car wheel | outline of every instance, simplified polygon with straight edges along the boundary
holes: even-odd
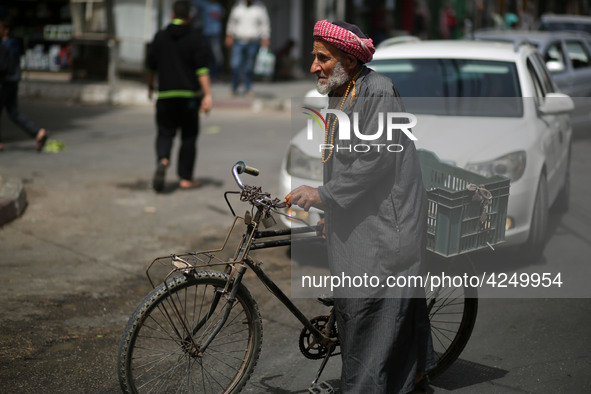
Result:
[[[523,258],[531,262],[536,262],[541,258],[545,244],[548,222],[548,200],[547,181],[544,173],[542,174],[539,181],[531,220],[529,237],[527,242],[524,246],[521,254]]]
[[[557,197],[552,207],[555,212],[560,213],[564,213],[568,211],[570,206],[570,166],[571,168],[570,159],[570,151],[569,153],[566,172],[565,177],[564,184]]]

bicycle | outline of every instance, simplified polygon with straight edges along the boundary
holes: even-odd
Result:
[[[232,168],[232,174],[240,190],[225,192],[224,197],[235,219],[221,248],[156,258],[147,268],[146,273],[153,289],[142,301],[130,318],[120,342],[118,357],[118,375],[122,390],[127,393],[148,392],[212,392],[235,393],[240,391],[248,381],[258,360],[262,343],[262,319],[256,302],[242,281],[245,272],[250,268],[267,288],[303,325],[299,340],[300,350],[306,358],[322,361],[311,385],[311,392],[318,388],[317,383],[330,357],[340,354],[332,299],[319,299],[330,311],[310,319],[305,316],[250,255],[253,250],[291,245],[295,242],[312,242],[322,238],[317,235],[297,239],[290,237],[317,231],[316,227],[307,226],[276,230],[262,230],[261,226],[272,224],[272,213],[285,214],[279,211],[286,204],[257,187],[243,185],[240,174],[258,175],[259,171],[238,161]],[[476,318],[478,303],[476,289],[469,287],[440,287],[426,294],[433,341],[437,357],[437,366],[426,373],[422,382],[428,382],[441,374],[457,359],[470,338]],[[225,250],[233,230],[239,222],[244,222],[245,230],[232,257],[222,260],[218,255]],[[242,216],[236,214],[228,198],[229,194],[238,194],[241,201],[251,204],[251,211]],[[151,274],[155,267],[166,267],[167,273],[160,284],[155,283]]]

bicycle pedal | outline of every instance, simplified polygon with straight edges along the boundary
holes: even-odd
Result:
[[[308,392],[314,394],[334,394],[335,392],[334,388],[329,384],[326,382],[322,382],[313,386],[308,389]]]

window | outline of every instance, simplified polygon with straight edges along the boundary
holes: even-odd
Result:
[[[403,97],[521,97],[515,64],[508,62],[465,59],[392,59],[390,60],[380,60],[370,63],[369,67],[382,74],[386,75],[392,79]]]
[[[544,63],[548,64],[548,67],[552,72],[557,73],[563,72],[567,69],[566,65],[564,53],[562,47],[561,42],[557,42],[550,45],[545,52],[544,59]],[[548,62],[553,62],[549,65]]]
[[[511,62],[470,59],[390,59],[386,60],[378,60],[368,64],[369,67],[393,80],[409,111],[416,113],[461,116],[522,116],[522,107],[521,92],[515,64]]]
[[[566,49],[569,56],[571,60],[574,69],[580,68],[591,67],[590,59],[589,55],[586,49],[581,42],[575,41],[566,41]]]

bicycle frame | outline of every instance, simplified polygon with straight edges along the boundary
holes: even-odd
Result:
[[[291,239],[292,235],[315,232],[319,229],[313,226],[290,229],[268,230],[259,231],[259,227],[269,212],[262,206],[258,206],[253,217],[248,213],[243,217],[235,215],[231,205],[227,198],[227,194],[237,194],[241,192],[227,191],[224,196],[235,218],[222,246],[220,249],[196,252],[192,255],[208,255],[221,251],[225,248],[238,220],[242,219],[246,225],[246,229],[233,256],[229,261],[209,263],[197,266],[192,265],[179,256],[160,257],[154,260],[146,271],[150,283],[155,287],[155,284],[150,275],[149,271],[156,261],[169,258],[175,267],[164,278],[164,283],[176,273],[181,272],[188,274],[192,271],[215,266],[225,266],[223,272],[228,275],[228,280],[224,289],[216,294],[208,313],[193,328],[185,327],[186,332],[195,334],[210,318],[218,307],[223,294],[229,294],[225,304],[224,314],[221,319],[205,341],[199,347],[199,353],[203,353],[224,325],[235,301],[235,296],[244,275],[249,267],[263,284],[318,341],[328,345],[336,342],[336,338],[332,338],[324,334],[314,325],[264,271],[261,265],[254,261],[250,256],[250,251],[291,245],[296,242],[313,242],[323,239],[319,236],[313,236],[300,239]],[[192,335],[187,335],[186,341],[192,342]]]
[[[248,258],[246,260],[247,265],[254,271],[257,276],[275,297],[284,304],[291,313],[308,329],[320,340],[323,339],[329,339],[313,325],[312,325],[310,321],[277,285],[266,274],[260,265],[256,264],[252,259]],[[252,245],[251,249],[259,249],[270,248],[280,246],[291,245],[292,240],[288,239],[286,240],[282,240],[263,242]],[[280,230],[255,233],[255,239],[279,236],[282,235],[289,235],[294,234],[288,229],[286,230]]]
[[[295,234],[309,233],[317,230],[315,227],[260,231],[257,230],[260,223],[266,213],[259,207],[251,222],[247,224],[247,230],[243,237],[235,258],[243,254],[241,260],[255,273],[257,277],[278,300],[320,341],[332,340],[314,326],[310,321],[279,287],[275,283],[264,271],[260,264],[257,264],[249,255],[250,250],[270,248],[291,245],[293,241],[289,236]],[[234,280],[233,287],[237,288],[240,284],[244,273],[247,269],[239,270]],[[278,237],[279,236],[288,236],[288,238],[283,239],[259,242],[253,242],[256,240]],[[306,239],[307,243],[322,238],[318,236]],[[232,271],[232,267],[229,266],[225,269]],[[216,332],[213,332],[211,340],[215,336]],[[225,272],[230,274],[230,281],[232,278],[231,272]]]
[[[258,170],[248,167],[241,161],[234,165],[232,172],[241,191],[225,193],[224,197],[233,215],[234,219],[221,248],[158,257],[148,266],[146,273],[151,284],[156,289],[142,303],[130,320],[120,345],[119,370],[120,382],[125,391],[134,387],[133,369],[137,368],[146,373],[154,367],[140,364],[136,366],[137,360],[132,357],[137,338],[147,343],[156,339],[151,333],[163,327],[158,323],[154,328],[143,324],[143,320],[155,312],[155,321],[162,321],[176,341],[167,343],[166,347],[174,346],[171,354],[177,354],[179,346],[189,361],[210,354],[216,354],[218,341],[227,326],[235,324],[232,310],[239,302],[246,313],[246,320],[238,319],[239,324],[249,323],[246,352],[253,351],[244,361],[249,363],[248,375],[241,369],[236,369],[235,377],[248,379],[260,350],[262,337],[260,317],[255,301],[242,283],[245,272],[250,268],[265,286],[304,327],[300,335],[300,350],[308,359],[323,359],[312,385],[314,387],[330,357],[339,354],[334,308],[329,300],[319,299],[321,303],[332,308],[329,313],[309,319],[303,313],[264,271],[262,267],[251,255],[250,251],[324,240],[322,236],[296,236],[319,231],[319,227],[308,226],[290,229],[262,230],[263,226],[268,228],[271,213],[284,214],[277,209],[286,207],[284,203],[264,192],[259,187],[245,186],[238,176],[242,174],[256,175]],[[443,313],[450,316],[439,321],[435,332],[444,332],[440,341],[442,351],[436,367],[424,376],[426,381],[441,373],[451,365],[459,355],[470,337],[476,316],[477,306],[475,289],[462,288],[459,296],[454,295],[455,289],[445,293],[443,287],[438,287],[428,301],[427,308],[431,314],[440,316],[439,310],[445,308]],[[248,202],[253,207],[242,216],[236,215],[228,199],[228,194],[240,194],[240,202]],[[178,297],[178,291],[194,285],[194,295],[203,294],[192,302]],[[232,238],[238,222],[243,222],[245,227],[240,223],[241,234],[238,239]],[[208,307],[190,312],[190,305],[201,303]],[[225,250],[231,238],[236,250]],[[162,362],[159,349],[153,356]],[[259,321],[251,319],[253,314],[258,317]],[[196,290],[202,284],[204,290]],[[156,276],[159,282],[152,281]]]

